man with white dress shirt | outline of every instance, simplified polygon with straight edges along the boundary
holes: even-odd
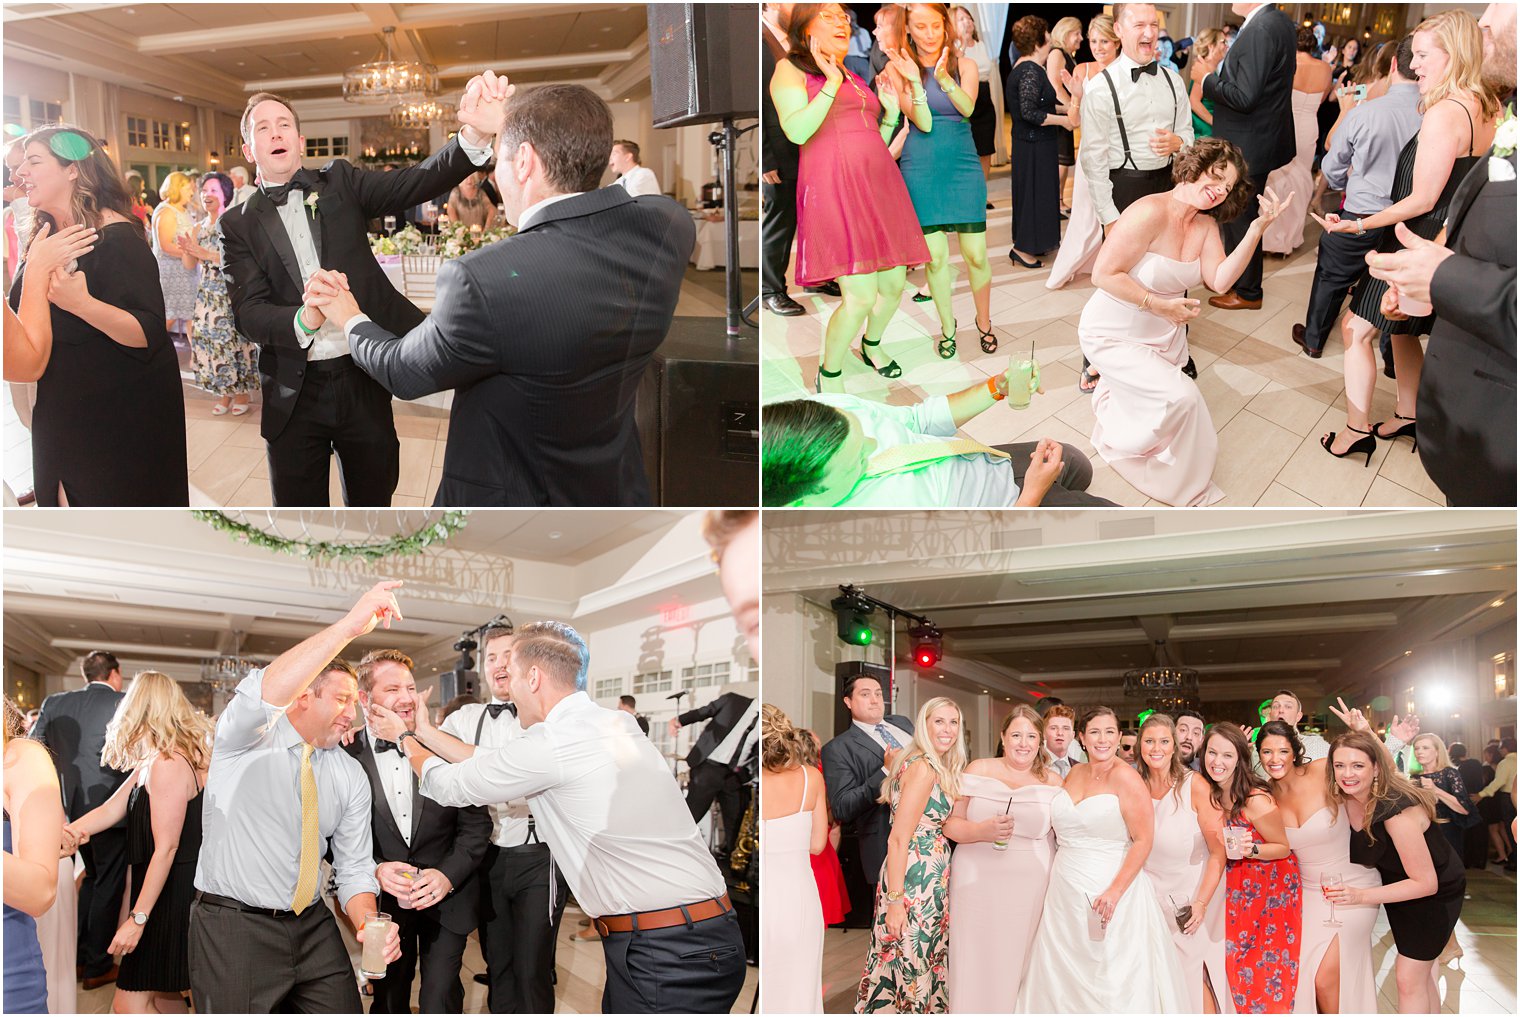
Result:
[[[255,193],[256,189],[250,184],[248,172],[245,167],[238,165],[230,168],[228,172],[234,184],[234,193],[232,199],[229,203],[229,208],[244,203]]]
[[[854,853],[858,857],[864,879],[873,891],[879,878],[891,823],[889,806],[878,799],[889,775],[887,763],[892,754],[909,745],[913,736],[913,722],[905,716],[887,715],[882,685],[874,676],[861,674],[848,679],[842,691],[842,699],[852,718],[850,726],[821,746],[821,764],[831,812],[852,844],[845,856]],[[869,924],[871,904],[865,904],[865,918]]]
[[[384,978],[372,980],[371,1013],[410,1013],[413,978],[420,965],[419,1009],[424,1013],[461,1013],[463,1009],[462,960],[468,938],[480,920],[480,885],[475,879],[490,842],[491,818],[483,807],[449,808],[428,800],[418,790],[416,778],[394,741],[382,738],[370,724],[348,746],[349,754],[360,762],[371,784],[373,844],[377,878],[382,887],[381,910],[391,915],[400,930],[401,956],[388,966]],[[360,704],[365,717],[387,710],[407,721],[426,709],[417,696],[412,659],[398,649],[379,649],[366,654],[357,665]]]
[[[602,938],[606,967],[603,1012],[728,1013],[744,983],[745,959],[741,932],[721,875],[660,753],[625,712],[600,707],[575,685],[583,662],[580,648],[563,634],[563,627],[539,623],[518,629],[507,666],[509,691],[524,733],[506,744],[452,764],[436,757],[413,731],[399,735],[427,796],[445,804],[497,804],[526,798],[539,833]]]
[[[491,822],[491,843],[483,865],[481,944],[487,968],[488,1006],[492,1013],[553,1013],[555,944],[569,889],[540,833],[526,798],[508,801],[488,803]],[[451,763],[474,757],[478,749],[494,750],[525,735],[511,700],[508,665],[515,637],[510,625],[492,625],[481,634],[482,666],[491,694],[490,703],[468,703],[447,718],[440,728],[433,725],[425,707],[408,716],[397,711],[376,710],[375,728],[387,739],[399,738],[410,727],[430,750]]]
[[[358,694],[354,669],[337,657],[349,642],[401,616],[392,592],[400,582],[383,582],[370,589],[341,620],[244,677],[219,718],[204,792],[203,833],[190,915],[188,957],[191,987],[198,1013],[361,1012],[353,967],[333,913],[323,904],[319,891],[320,862],[330,850],[339,903],[364,942],[366,916],[378,910],[371,835],[371,790],[363,768],[338,745],[351,723]],[[401,954],[398,928],[392,924],[385,932],[385,961],[394,962]]]
[[[1064,779],[1069,773],[1073,765],[1086,760],[1076,739],[1075,733],[1076,715],[1074,709],[1058,702],[1044,711],[1045,747],[1051,758],[1049,766]]]
[[[654,172],[640,163],[640,147],[633,141],[618,139],[613,142],[609,162],[609,169],[619,175],[614,183],[623,187],[630,196],[649,195],[658,195],[662,193]]]

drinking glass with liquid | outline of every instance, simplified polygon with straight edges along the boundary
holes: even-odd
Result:
[[[363,929],[364,937],[360,968],[361,973],[368,979],[384,978],[388,967],[385,958],[385,945],[391,923],[391,915],[380,912],[366,913]]]

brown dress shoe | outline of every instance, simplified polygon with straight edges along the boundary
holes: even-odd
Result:
[[[1209,302],[1211,306],[1222,309],[1231,310],[1247,309],[1254,310],[1262,308],[1262,300],[1247,300],[1240,298],[1234,290],[1227,293],[1210,298]]]
[[[113,965],[110,969],[100,975],[82,979],[82,986],[87,992],[117,981],[119,966]]]
[[[1323,355],[1323,351],[1309,347],[1306,341],[1306,327],[1302,324],[1295,324],[1292,328],[1292,338],[1295,343],[1300,346],[1308,357],[1312,359],[1320,359]]]

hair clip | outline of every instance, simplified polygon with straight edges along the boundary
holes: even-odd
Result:
[[[94,152],[94,147],[90,140],[78,132],[70,131],[62,131],[52,136],[49,142],[49,149],[59,158],[72,162],[78,162],[86,159]]]

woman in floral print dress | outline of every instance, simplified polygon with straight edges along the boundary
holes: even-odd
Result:
[[[1213,725],[1204,743],[1203,772],[1211,787],[1211,802],[1224,814],[1226,858],[1226,980],[1235,1013],[1291,1013],[1297,989],[1302,928],[1302,887],[1297,859],[1291,850],[1282,816],[1264,781],[1252,770],[1249,744],[1243,731],[1227,721]]]
[[[196,237],[182,236],[180,246],[187,269],[199,261],[203,266],[195,302],[190,341],[196,386],[221,397],[210,411],[219,417],[231,410],[234,417],[247,412],[251,393],[259,389],[256,347],[236,332],[226,277],[222,267],[222,233],[219,219],[229,206],[234,189],[231,178],[216,171],[205,175],[202,182],[202,199],[208,212],[207,221],[198,228]]]
[[[892,826],[878,889],[871,947],[857,997],[855,1012],[948,1013],[949,844],[942,829],[959,791],[959,780],[966,763],[959,708],[953,700],[940,696],[925,703],[917,716],[912,743],[892,762],[893,777],[883,793],[892,810]]]

